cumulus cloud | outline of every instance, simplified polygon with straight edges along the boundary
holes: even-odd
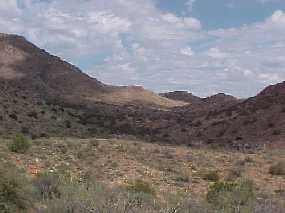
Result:
[[[0,0],[0,32],[21,34],[41,47],[71,62],[84,68],[87,73],[107,83],[122,85],[131,84],[139,84],[156,91],[177,90],[189,90],[199,95],[204,96],[219,92],[226,92],[242,97],[254,95],[267,84],[274,83],[285,79],[285,59],[284,55],[285,47],[285,20],[283,11],[277,11],[262,22],[231,29],[219,29],[211,31],[205,31],[198,19],[190,16],[182,17],[172,13],[166,13],[157,8],[153,0],[47,0],[24,0],[20,1],[12,0],[6,0],[5,4]],[[192,5],[195,1],[189,1],[188,7]]]

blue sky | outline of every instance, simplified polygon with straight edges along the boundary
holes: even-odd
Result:
[[[188,0],[157,0],[157,6],[166,11],[173,12],[179,15],[183,15],[187,14],[187,13],[200,20],[205,30],[206,29],[227,28],[234,27],[238,27],[243,25],[261,21],[267,17],[271,16],[277,9],[281,10],[285,10],[285,0],[270,0],[266,1],[258,0],[199,0],[193,1],[192,11],[191,12],[184,7]]]
[[[148,89],[158,92],[177,90],[188,90],[199,96],[206,96],[221,92],[227,93],[240,97],[248,97],[256,94],[267,85],[285,81],[285,0],[107,0],[0,0],[0,32],[18,34],[22,35],[40,47],[78,66],[89,75],[109,84],[122,85],[141,85]]]

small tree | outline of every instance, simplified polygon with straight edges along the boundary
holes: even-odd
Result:
[[[24,153],[30,148],[31,144],[31,142],[23,135],[24,134],[18,133],[13,140],[12,143],[9,144],[9,147],[10,151],[18,153]]]

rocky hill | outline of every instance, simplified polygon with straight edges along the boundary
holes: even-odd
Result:
[[[160,142],[178,144],[219,144],[243,147],[267,144],[284,145],[285,130],[285,82],[267,88],[255,97],[245,100],[239,100],[231,96],[220,94],[207,98],[200,98],[185,92],[176,92],[162,95],[163,97],[139,87],[119,87],[106,85],[95,79],[88,76],[75,67],[63,61],[59,58],[51,55],[25,40],[22,36],[0,34],[0,135],[8,136],[20,132],[35,137],[60,136],[67,136],[88,137],[98,135],[132,135],[153,142]]]
[[[197,111],[213,109],[217,108],[218,109],[228,107],[238,103],[242,101],[230,95],[227,95],[223,93],[220,93],[209,97],[203,98],[201,98],[190,93],[186,91],[175,91],[173,92],[165,93],[161,93],[160,95],[167,98],[178,101],[182,101],[190,104],[185,107],[190,107],[193,111]]]
[[[34,45],[27,41],[23,37],[12,35],[0,34],[0,79],[3,79],[7,81],[21,81],[21,84],[27,84],[30,89],[36,89],[36,93],[40,93],[46,98],[50,98],[74,104],[84,104],[94,102],[99,102],[122,105],[127,104],[138,103],[145,105],[156,106],[165,108],[183,105],[186,103],[171,100],[159,96],[140,87],[130,86],[132,87],[118,87],[106,85],[94,78],[88,76],[82,72],[76,67],[63,61],[59,58],[48,53],[38,48]]]
[[[199,97],[192,94],[187,91],[173,91],[175,92],[161,93],[160,92],[160,96],[165,97],[169,99],[180,101],[186,102],[192,104],[200,104],[202,100],[203,99]]]
[[[267,87],[260,93],[256,97],[250,98],[239,103],[218,110],[210,111],[208,115],[200,118],[201,120],[201,128],[204,130],[198,133],[203,137],[208,138],[209,142],[222,141],[236,145],[244,144],[249,145],[253,143],[261,144],[284,145],[285,131],[284,133],[285,125],[285,95],[284,90],[285,86],[285,82],[279,84]]]

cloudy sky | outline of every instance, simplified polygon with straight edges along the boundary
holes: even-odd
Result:
[[[285,0],[0,0],[0,32],[24,35],[29,40],[50,52],[78,66],[86,73],[106,83],[120,85],[141,85],[156,92],[176,90],[188,90],[199,96],[206,96],[219,92],[223,92],[240,97],[253,96],[265,86],[285,80]]]

